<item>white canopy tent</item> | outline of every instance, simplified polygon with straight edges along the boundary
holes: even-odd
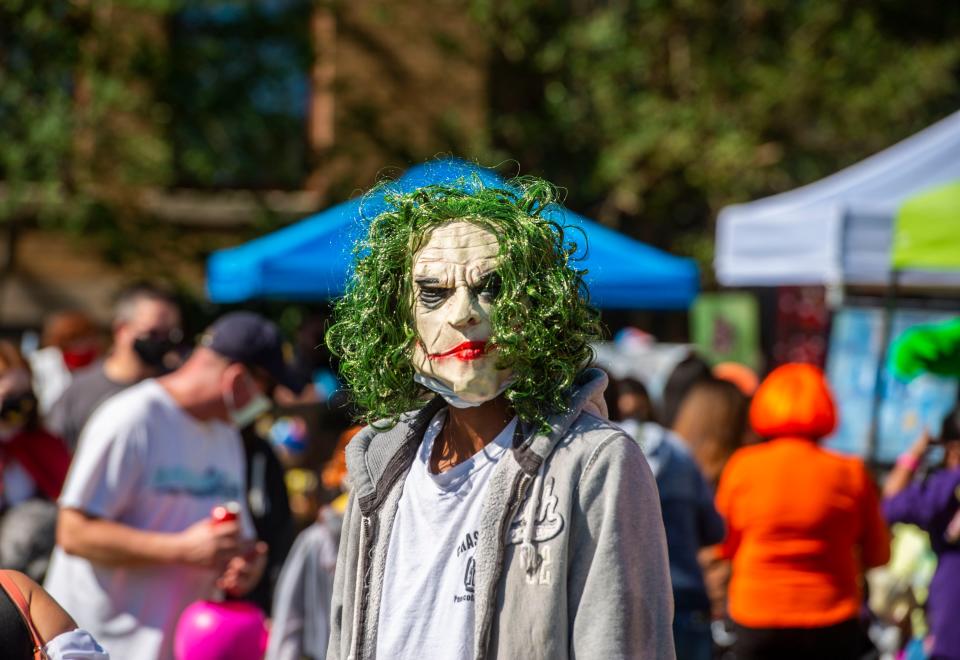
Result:
[[[956,112],[921,132],[869,158],[828,177],[798,189],[745,204],[726,207],[720,212],[717,227],[715,267],[719,284],[727,286],[828,285],[888,285],[891,280],[890,256],[893,239],[894,218],[902,202],[926,189],[960,179],[960,112]],[[899,286],[960,287],[960,272],[901,271],[898,275]]]

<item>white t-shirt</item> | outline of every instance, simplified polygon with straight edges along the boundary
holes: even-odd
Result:
[[[89,633],[81,628],[59,634],[49,641],[43,648],[49,660],[110,660],[109,656],[105,651]]]
[[[425,433],[416,459],[406,477],[390,539],[378,628],[376,657],[381,658],[406,658],[454,660],[473,657],[474,623],[474,558],[481,514],[490,477],[496,463],[510,447],[516,424],[516,418],[487,446],[468,460],[441,474],[430,473],[429,466],[434,440],[442,429],[446,416],[445,409],[435,416]]]
[[[88,421],[58,504],[143,530],[176,533],[209,516],[213,507],[226,501],[240,502],[245,535],[254,536],[244,496],[245,460],[240,435],[222,421],[200,422],[183,411],[157,381],[147,380],[108,399]],[[194,600],[211,597],[217,575],[212,570],[182,565],[168,565],[133,568],[99,565],[56,548],[45,584],[48,591],[114,658],[172,658],[174,628],[181,611]]]

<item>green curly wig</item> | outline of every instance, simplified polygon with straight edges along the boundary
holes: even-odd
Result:
[[[354,248],[354,271],[343,296],[334,306],[334,320],[326,335],[327,346],[340,360],[341,373],[350,388],[362,421],[395,420],[400,413],[424,406],[429,392],[414,381],[412,358],[416,337],[411,306],[413,256],[425,242],[433,228],[454,220],[466,220],[498,236],[500,291],[492,307],[492,342],[498,347],[498,368],[512,368],[513,380],[505,394],[520,420],[547,429],[547,416],[565,409],[568,389],[593,356],[589,342],[600,337],[599,315],[590,305],[582,271],[572,267],[579,247],[569,237],[570,229],[543,214],[558,202],[556,189],[541,178],[519,177],[492,188],[474,177],[447,185],[428,185],[403,194],[395,191],[385,182],[368,194],[383,194],[387,208],[370,221],[369,230]]]

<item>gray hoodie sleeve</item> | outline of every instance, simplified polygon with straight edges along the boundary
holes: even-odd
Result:
[[[353,603],[353,593],[346,591],[354,589],[356,585],[357,539],[360,520],[355,496],[350,494],[343,521],[334,579],[330,610],[330,637],[326,656],[326,660],[341,660],[347,658],[349,654],[351,623],[347,618],[352,617],[353,612],[345,608],[345,603]]]
[[[642,658],[654,660],[668,660],[675,657],[672,632],[673,604],[665,537],[655,480],[638,445],[627,436],[619,433],[610,436],[593,453],[580,479],[578,499],[581,515],[573,517],[572,541],[568,582],[571,659],[604,658]]]

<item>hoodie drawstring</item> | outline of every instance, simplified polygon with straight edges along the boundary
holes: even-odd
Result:
[[[363,612],[367,573],[367,555],[369,551],[365,547],[369,541],[371,522],[370,518],[366,516],[361,517],[358,559],[357,566],[357,575],[354,598],[354,611],[348,660],[357,660],[360,644],[360,640],[363,633],[361,629],[363,625],[362,610]]]

